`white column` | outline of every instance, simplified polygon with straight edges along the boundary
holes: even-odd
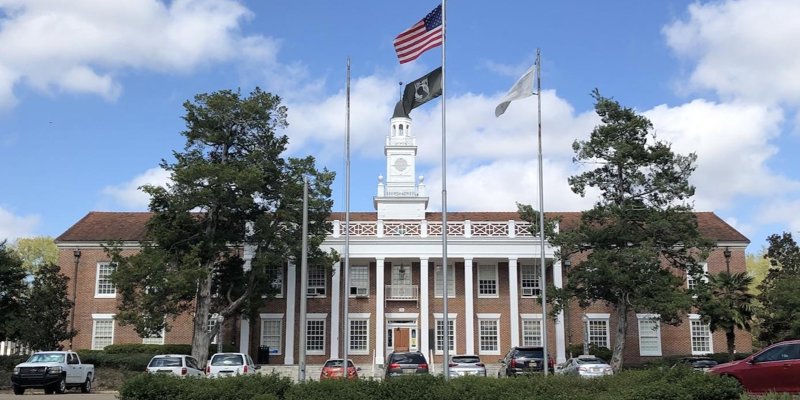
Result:
[[[376,258],[376,269],[375,273],[376,279],[376,298],[375,333],[375,341],[376,347],[374,355],[376,365],[383,365],[384,361],[386,346],[384,336],[384,322],[385,314],[384,310],[385,300],[385,288],[384,265],[384,258]]]
[[[330,339],[330,358],[339,358],[339,343],[341,326],[340,321],[341,283],[343,271],[342,270],[342,262],[338,262],[333,265],[332,287],[331,294],[331,325],[330,330],[331,334]]]
[[[564,313],[563,309],[557,315],[555,324],[556,348],[556,362],[561,363],[566,362],[566,337],[564,319]],[[556,260],[553,264],[553,283],[556,288],[563,288],[562,265],[561,260]]]
[[[464,274],[465,278],[464,282],[465,298],[465,327],[466,349],[466,354],[476,354],[474,346],[474,339],[475,335],[474,326],[474,299],[473,276],[473,258],[465,258],[464,263]]]
[[[286,322],[285,337],[284,360],[284,365],[290,365],[294,364],[294,354],[295,348],[294,341],[297,334],[295,331],[296,326],[295,315],[296,291],[296,282],[297,268],[293,261],[289,261],[287,270],[286,285]]]
[[[510,258],[508,261],[508,273],[509,295],[509,302],[510,330],[511,346],[518,346],[520,342],[519,337],[519,312],[518,279],[518,272],[517,259]]]
[[[420,314],[418,338],[419,338],[419,350],[428,358],[430,349],[428,341],[429,321],[429,313],[428,290],[429,285],[428,274],[429,267],[428,266],[429,260],[426,258],[420,258],[420,286],[419,290],[420,302]],[[428,361],[432,363],[432,359]]]
[[[249,353],[249,342],[250,334],[249,319],[242,317],[240,319],[239,352],[244,353]]]

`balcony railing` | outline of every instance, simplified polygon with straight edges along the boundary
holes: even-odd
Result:
[[[385,221],[381,220],[375,221],[351,221],[348,227],[343,221],[335,220],[330,234],[334,237],[343,236],[348,228],[350,236],[371,237],[441,237],[444,230],[443,224],[438,221]],[[530,232],[531,224],[520,221],[467,221],[460,221],[448,222],[447,227],[448,237],[460,238],[484,238],[488,237],[501,238],[534,238],[538,236]]]
[[[385,285],[385,301],[418,301],[419,297],[419,290],[418,285]]]

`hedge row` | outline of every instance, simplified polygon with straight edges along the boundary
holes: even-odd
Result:
[[[574,400],[648,400],[652,399],[703,400],[732,400],[740,398],[741,389],[735,380],[697,372],[686,368],[664,370],[649,370],[627,371],[614,376],[589,380],[570,376],[535,376],[507,379],[468,377],[446,381],[440,376],[408,376],[385,381],[369,380],[308,382],[294,385],[288,378],[272,375],[261,375],[220,379],[181,379],[165,376],[142,375],[127,381],[119,393],[122,400],[197,399],[248,399],[311,400],[400,398],[407,400],[519,399]]]

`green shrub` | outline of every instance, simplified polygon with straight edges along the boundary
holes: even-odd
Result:
[[[151,344],[118,344],[106,346],[103,351],[109,354],[132,354],[139,353],[156,355],[157,354],[191,354],[191,344],[167,344],[163,345]]]
[[[18,364],[23,362],[29,358],[29,355],[10,355],[8,356],[0,356],[0,369],[5,370],[11,370]]]
[[[193,378],[180,378],[172,376],[163,376],[147,374],[142,374],[124,383],[119,392],[121,400],[159,400],[163,399],[186,400],[237,400],[258,398],[265,399],[284,399],[284,394],[292,384],[290,379],[276,375],[254,375],[234,377],[219,379]]]
[[[134,371],[145,371],[150,360],[154,354],[118,353],[108,353],[104,351],[94,350],[80,350],[78,353],[83,363],[92,364],[97,368],[109,367],[126,369]]]

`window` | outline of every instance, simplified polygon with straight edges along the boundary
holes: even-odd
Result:
[[[442,279],[443,273],[443,269],[441,265],[437,265],[435,269],[434,280],[434,296],[437,298],[443,298],[443,284]],[[448,265],[448,269],[447,274],[448,275],[447,284],[448,298],[456,298],[455,273],[455,269],[453,265]]]
[[[350,278],[350,290],[349,294],[352,296],[361,297],[365,297],[369,295],[369,271],[367,266],[351,266],[349,280]]]
[[[281,354],[282,334],[282,314],[261,314],[261,333],[260,346],[269,346],[269,354],[274,355]]]
[[[657,315],[637,314],[638,321],[639,341],[640,356],[662,356],[660,330],[660,323]]]
[[[689,314],[690,321],[691,349],[692,355],[700,355],[712,353],[711,333],[708,324],[702,322],[698,314]]]
[[[326,279],[325,268],[320,266],[309,266],[307,286],[307,295],[312,297],[317,296],[326,296]]]
[[[540,269],[538,265],[528,264],[522,264],[520,267],[520,277],[521,293],[522,297],[538,297],[540,294]]]
[[[93,314],[92,350],[102,350],[107,346],[113,344],[114,328],[113,314]]]
[[[116,270],[116,265],[109,262],[97,263],[96,280],[96,286],[95,297],[99,297],[112,298],[116,296],[116,286],[112,283],[110,278],[112,273]]]
[[[215,313],[211,315],[209,315],[207,325],[207,332],[211,332],[216,326],[220,319],[220,318],[219,314]],[[216,335],[211,339],[210,343],[213,344],[217,344],[217,339],[218,335]]]
[[[702,276],[701,278],[703,282],[707,282],[708,280],[708,266],[707,262],[704,262],[699,264],[702,268]],[[688,289],[694,289],[697,285],[697,283],[694,277],[687,273],[687,285]]]
[[[312,355],[324,355],[325,351],[325,331],[326,319],[313,319],[309,318],[307,321],[306,334],[306,339],[307,343],[306,348],[307,354]]]
[[[165,328],[160,331],[160,332],[153,335],[149,337],[142,338],[142,343],[145,344],[150,344],[163,345],[165,342]]]
[[[609,348],[608,331],[608,317],[596,318],[589,317],[587,322],[588,336],[588,343],[596,345],[598,347],[602,347]]]
[[[368,346],[369,342],[369,319],[350,319],[349,344],[350,342],[349,352],[352,354],[369,354],[369,350]]]
[[[522,321],[522,346],[542,346],[542,341],[541,318],[535,319],[524,318]]]
[[[479,265],[478,270],[478,289],[479,287],[478,297],[498,297],[498,291],[497,287],[498,277],[497,265]]]
[[[284,274],[284,270],[282,265],[275,267],[270,270],[271,284],[270,284],[277,298],[282,298],[284,294],[283,289]]]
[[[444,325],[443,314],[434,315],[436,319],[435,336],[436,343],[435,346],[435,350],[436,354],[443,354]],[[452,355],[455,351],[455,315],[451,315],[448,319],[448,349]]]
[[[499,331],[499,318],[497,319],[479,319],[479,348],[480,354],[500,354]]]

